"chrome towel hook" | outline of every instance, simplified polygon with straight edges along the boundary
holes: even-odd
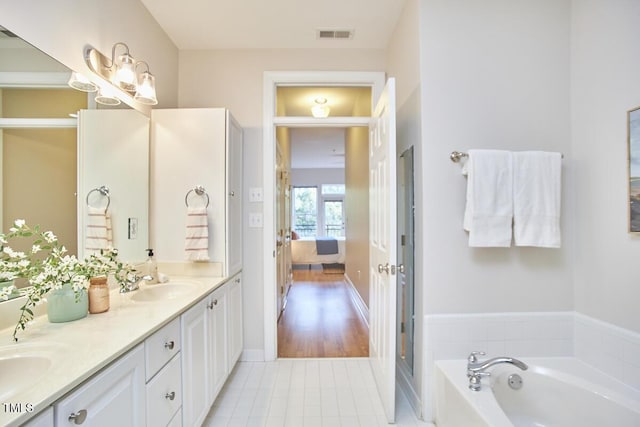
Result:
[[[88,192],[86,198],[86,203],[88,207],[92,207],[91,206],[89,202],[90,195],[94,192],[98,192],[103,196],[107,198],[107,203],[104,209],[105,213],[106,213],[110,205],[110,192],[109,188],[103,185],[97,188],[95,188]]]
[[[209,196],[204,187],[200,185],[199,185],[194,188],[188,191],[185,196],[185,204],[188,208],[189,207],[188,200],[189,195],[194,191],[196,195],[201,196],[206,196],[206,204],[205,208],[209,206],[210,200]]]

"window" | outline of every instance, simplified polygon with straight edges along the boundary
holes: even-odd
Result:
[[[315,236],[317,233],[318,224],[317,187],[293,187],[293,229],[302,237],[311,236]]]

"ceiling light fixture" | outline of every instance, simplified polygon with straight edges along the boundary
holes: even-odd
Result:
[[[318,118],[325,118],[329,116],[330,110],[329,106],[325,104],[329,101],[323,97],[319,97],[314,100],[315,104],[311,109],[313,117]]]
[[[86,47],[85,52],[85,60],[90,70],[114,87],[110,88],[102,84],[95,101],[104,105],[117,105],[128,96],[132,96],[135,101],[147,105],[154,105],[158,103],[155,86],[155,77],[150,73],[148,63],[144,61],[136,61],[132,56],[127,45],[122,42],[118,42],[112,46],[111,58],[107,57],[93,47]],[[116,57],[116,51],[118,47],[124,48],[124,52]],[[138,65],[143,65],[147,69],[138,74]]]

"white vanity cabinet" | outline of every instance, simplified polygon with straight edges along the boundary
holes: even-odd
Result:
[[[31,419],[21,427],[50,427],[54,426],[54,416],[53,407],[50,407],[38,414],[35,418]]]
[[[55,426],[85,425],[110,427],[114,426],[123,427],[137,427],[146,425],[145,394],[144,344],[140,344],[67,396],[55,404]]]
[[[182,315],[182,332],[183,352],[182,362],[183,408],[183,426],[200,425],[204,420],[211,406],[227,377],[226,352],[226,290],[224,285]]]
[[[230,373],[241,355],[243,347],[243,327],[242,304],[242,275],[239,273],[231,279],[226,286],[228,286],[227,301],[228,325],[228,332],[227,336],[228,346],[228,371]]]
[[[196,207],[207,206],[209,262],[222,263],[223,275],[231,275],[240,271],[242,263],[242,129],[226,108],[188,108],[184,109],[160,109],[151,111],[151,189],[150,196],[152,216],[151,227],[154,232],[153,245],[158,261],[185,261],[184,248],[187,205]],[[206,193],[199,194],[194,190],[200,185]]]
[[[182,315],[182,348],[183,426],[200,425],[204,420],[240,355],[243,343],[242,334],[242,289],[241,275],[237,274],[205,298]]]
[[[178,413],[182,405],[181,368],[181,336],[180,319],[176,318],[145,340],[146,404],[147,426],[168,426]]]

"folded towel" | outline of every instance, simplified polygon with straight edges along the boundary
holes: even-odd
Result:
[[[512,235],[513,197],[512,189],[513,179],[512,153],[508,151],[496,150],[469,150],[467,160],[462,172],[467,174],[467,188],[466,205],[464,217],[464,229],[469,232],[469,247],[510,247]]]
[[[89,206],[87,212],[87,222],[85,236],[85,255],[98,254],[102,250],[111,248],[113,244],[112,238],[111,221],[111,217],[104,209],[100,209]]]
[[[206,207],[187,207],[185,251],[185,259],[191,261],[209,261],[208,246],[208,220]]]
[[[561,197],[561,154],[553,152],[531,151],[514,153],[514,186],[513,190],[514,198],[514,241],[517,246],[533,246],[551,248],[559,248],[561,244],[560,221]]]

